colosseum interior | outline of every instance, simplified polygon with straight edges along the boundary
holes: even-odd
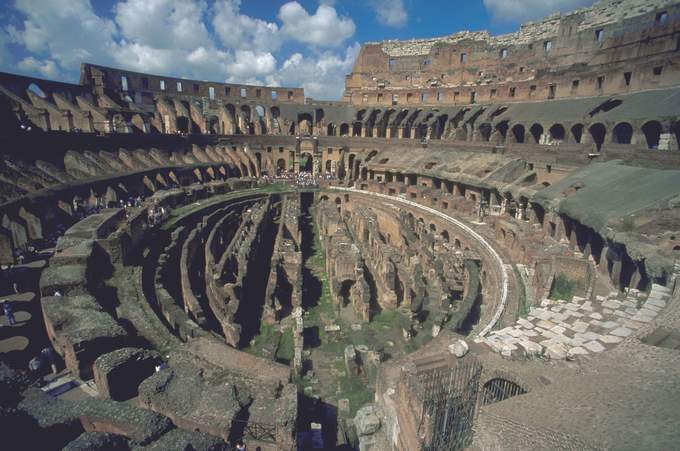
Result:
[[[665,0],[602,0],[593,6],[528,24],[515,33],[460,32],[443,38],[365,43],[346,82],[344,97],[339,103],[307,100],[303,89],[203,82],[82,63],[78,85],[0,73],[0,256],[3,299],[14,312],[0,318],[0,407],[4,449],[131,450],[226,450],[242,439],[251,450],[344,449],[373,450],[671,450],[680,444],[680,2]],[[36,354],[54,364],[27,371]]]

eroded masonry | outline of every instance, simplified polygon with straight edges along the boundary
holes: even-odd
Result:
[[[403,450],[484,449],[675,449],[680,438],[680,379],[680,149],[680,4],[673,1],[608,0],[568,14],[554,15],[503,37],[468,31],[441,38],[364,44],[348,80],[343,102],[320,102],[305,98],[303,89],[204,82],[133,72],[83,63],[79,85],[0,73],[0,253],[3,312],[0,331],[1,424],[23,433],[3,436],[6,449],[130,450],[229,449],[242,439],[251,450],[322,449]]]

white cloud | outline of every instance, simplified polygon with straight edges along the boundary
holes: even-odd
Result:
[[[403,0],[372,0],[371,5],[375,12],[378,22],[385,25],[393,27],[402,27],[408,22],[408,15],[404,5]]]
[[[566,12],[580,7],[592,5],[596,0],[484,0],[484,4],[492,19],[498,22],[521,22],[540,19],[556,11]]]
[[[339,17],[335,9],[327,4],[320,4],[315,14],[311,15],[296,1],[285,3],[280,9],[278,16],[283,23],[282,31],[291,38],[299,42],[321,47],[332,47],[337,46],[355,33],[355,23],[348,17]]]
[[[46,78],[55,78],[59,76],[59,70],[55,62],[51,60],[39,60],[31,56],[29,56],[21,60],[17,65],[20,70],[31,73],[37,73]]]
[[[39,54],[48,53],[51,59],[59,63],[61,67],[71,69],[78,66],[83,61],[90,61],[104,52],[109,52],[116,30],[115,24],[110,20],[99,17],[94,12],[88,0],[41,0],[38,6],[35,1],[27,0],[17,0],[14,7],[26,16],[22,30],[12,27],[7,27],[13,41],[26,47],[29,51]]]
[[[280,48],[281,38],[277,24],[250,17],[239,13],[240,0],[220,0],[215,5],[215,14],[212,22],[215,30],[221,41],[226,47],[243,50],[247,49],[263,53],[271,52]]]
[[[324,47],[338,46],[355,32],[355,26],[350,18],[338,16],[336,10],[326,1],[310,16],[298,2],[289,2],[279,9],[280,24],[240,14],[240,0],[120,0],[112,9],[114,21],[96,14],[89,0],[41,0],[39,8],[35,7],[35,0],[16,0],[15,9],[24,22],[0,30],[0,68],[11,71],[16,70],[52,79],[64,78],[67,73],[71,81],[76,80],[80,62],[89,62],[143,72],[196,79],[245,83],[302,86],[308,90],[308,95],[318,98],[338,98],[343,91],[345,74],[350,72],[359,48],[357,43],[341,53],[318,50]],[[282,65],[276,59],[284,39],[292,39],[309,45],[300,53],[281,58]],[[7,42],[22,45],[28,54],[16,64]]]
[[[117,4],[114,8],[116,22],[120,27],[122,33],[128,40],[159,49],[192,49],[202,45],[206,45],[211,41],[209,33],[202,19],[207,7],[205,1],[165,0],[129,0]]]
[[[360,44],[354,43],[345,50],[344,55],[337,55],[331,52],[324,52],[316,57],[304,56],[299,53],[293,54],[284,62],[279,71],[266,79],[268,84],[278,86],[302,86],[305,90],[305,96],[322,100],[337,99],[341,98],[344,87],[345,75],[350,72],[360,49]]]
[[[235,53],[235,60],[228,65],[229,72],[235,79],[266,75],[272,73],[276,68],[276,60],[271,53],[261,53],[257,54],[249,50],[237,50]]]

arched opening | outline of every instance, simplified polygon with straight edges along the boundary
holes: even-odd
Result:
[[[405,109],[398,113],[393,122],[391,126],[391,134],[392,138],[398,138],[398,130],[401,124],[404,119],[408,114],[408,110],[405,110]]]
[[[576,143],[581,143],[582,139],[583,132],[584,126],[581,124],[576,124],[571,127],[572,140]]]
[[[211,134],[216,134],[214,135],[220,134],[220,123],[219,118],[215,116],[211,116],[208,121],[208,133]]]
[[[280,130],[279,124],[280,110],[279,108],[275,106],[270,109],[271,117],[271,122],[272,120],[271,127],[272,127],[276,130]]]
[[[361,136],[361,132],[362,126],[361,122],[355,122],[353,125],[352,136]]]
[[[262,157],[261,153],[257,152],[255,153],[257,165],[257,168],[260,172],[262,169]]]
[[[553,124],[549,130],[550,137],[552,141],[555,141],[560,142],[564,141],[566,133],[564,127],[560,124]]]
[[[616,125],[613,130],[612,142],[616,144],[630,144],[632,139],[633,131],[631,124],[623,122]]]
[[[311,173],[313,170],[313,157],[310,153],[306,152],[305,152],[301,154],[301,155],[299,167],[300,167],[300,171],[303,172],[302,171]]]
[[[642,126],[642,130],[645,136],[648,149],[658,149],[662,128],[661,124],[657,121],[649,121]]]
[[[479,131],[480,137],[482,141],[486,142],[490,141],[491,134],[492,132],[492,128],[491,124],[487,123],[484,123],[479,126]]]
[[[481,405],[487,405],[502,401],[509,398],[520,395],[525,394],[526,390],[514,382],[501,378],[495,378],[490,380],[482,386],[481,401]]]
[[[495,125],[495,129],[499,137],[498,142],[500,144],[502,144],[506,142],[509,125],[507,120],[505,120]]]
[[[349,134],[349,125],[345,123],[342,123],[340,126],[340,136],[348,136]]]
[[[443,230],[441,233],[441,237],[443,242],[445,243],[449,243],[450,238],[447,230]]]
[[[335,136],[335,127],[331,122],[327,127],[327,136]]]
[[[187,117],[183,116],[179,116],[178,118],[177,116],[177,130],[178,132],[187,134],[189,131],[189,120]]]
[[[348,179],[353,179],[355,176],[353,171],[354,169],[355,154],[350,154],[348,158],[348,167],[347,169],[348,173],[346,177],[350,178]]]
[[[379,116],[381,112],[381,110],[377,109],[372,111],[366,123],[366,136],[369,137],[373,137],[374,128]]]
[[[325,170],[326,174],[331,174],[331,170],[332,166],[331,160],[327,160],[325,164]]]
[[[35,83],[31,83],[26,90],[36,95],[41,98],[45,99],[47,97],[43,90],[36,84]]]
[[[606,133],[606,129],[604,125],[600,123],[596,123],[589,128],[589,132],[592,138],[592,139],[596,146],[597,151],[600,151],[605,139]]]
[[[311,114],[307,113],[298,114],[298,130],[299,134],[307,136],[313,134],[313,120]]]
[[[276,165],[277,174],[281,175],[280,174],[286,171],[286,162],[285,160],[281,158],[282,159],[278,159]]]
[[[516,124],[516,125],[511,128],[513,129],[511,129],[515,144],[516,143],[524,143],[525,135],[525,130],[524,126],[520,124]]]
[[[266,135],[268,132],[266,123],[265,118],[265,108],[260,105],[255,106],[255,111],[262,135]]]
[[[541,125],[536,123],[532,125],[530,129],[530,133],[533,139],[533,140],[536,144],[540,144],[544,129]]]

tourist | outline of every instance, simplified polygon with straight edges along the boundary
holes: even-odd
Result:
[[[246,447],[243,441],[239,440],[236,444],[236,448],[234,448],[238,451],[245,451],[246,449]]]
[[[3,300],[3,311],[4,315],[7,319],[10,325],[13,326],[17,323],[16,322],[12,306],[10,302],[10,301],[5,300],[4,302]]]

